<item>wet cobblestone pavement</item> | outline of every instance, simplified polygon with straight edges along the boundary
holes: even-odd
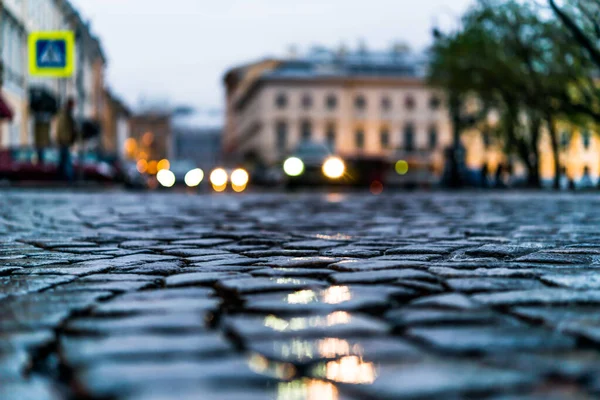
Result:
[[[348,400],[353,399],[580,399],[600,397],[600,197],[596,195],[496,193],[421,193],[374,196],[357,194],[190,195],[2,191],[0,219],[0,399],[16,400],[77,399],[177,400],[196,399]]]

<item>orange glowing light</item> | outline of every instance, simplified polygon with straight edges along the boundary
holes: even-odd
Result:
[[[212,184],[212,186],[213,190],[217,192],[221,192],[225,191],[227,187],[227,183],[226,183],[222,185],[218,185]]]
[[[244,191],[246,189],[247,185],[238,185],[232,184],[232,188],[235,192],[239,193]]]
[[[155,175],[158,172],[157,163],[158,165],[157,161],[153,161],[155,160],[148,162],[148,165],[147,170],[149,174]]]
[[[166,159],[161,159],[157,164],[157,170],[159,171],[165,169],[165,170],[169,170],[170,168],[170,162]]]
[[[146,160],[142,159],[138,160],[138,161],[136,166],[139,173],[146,173],[148,168],[148,164]]]
[[[132,138],[128,138],[124,143],[124,148],[127,155],[131,156],[136,153],[137,148],[137,144],[136,140]]]
[[[138,159],[142,159],[147,160],[148,158],[148,156],[146,152],[142,151],[141,150],[138,154]]]

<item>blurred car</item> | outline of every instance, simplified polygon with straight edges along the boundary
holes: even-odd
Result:
[[[58,149],[52,148],[45,149],[44,154],[44,162],[39,164],[37,151],[32,148],[9,148],[0,150],[0,179],[12,181],[55,181],[61,179],[59,171],[59,153]],[[103,160],[95,153],[85,153],[81,163],[76,153],[72,155],[73,166],[75,177],[82,175],[84,179],[97,182],[116,182],[118,175],[117,169],[109,163]]]
[[[81,173],[84,180],[99,182],[118,182],[118,172],[115,166],[103,159],[99,154],[91,152],[87,152],[82,155],[81,162],[78,155],[74,154],[72,158],[76,176]]]
[[[194,162],[187,160],[177,160],[170,162],[170,171],[174,173],[175,179],[175,185],[186,185],[185,180],[186,182],[185,176],[191,171],[197,168]]]
[[[334,156],[328,147],[323,144],[311,142],[304,142],[298,146],[295,152],[283,162],[283,170],[286,176],[286,186],[291,187],[302,185],[312,185],[329,184],[340,181],[344,176],[346,167],[344,161],[339,157]]]
[[[43,181],[54,180],[58,178],[58,151],[53,149],[49,149],[45,151],[45,162],[41,164],[37,162],[38,157],[37,153],[34,149],[22,148],[9,148],[0,150],[0,179],[4,180],[15,181],[27,180],[34,181]]]
[[[124,184],[126,188],[135,189],[145,189],[149,188],[149,181],[147,176],[139,172],[137,167],[137,163],[133,161],[120,161],[116,163],[120,181]]]

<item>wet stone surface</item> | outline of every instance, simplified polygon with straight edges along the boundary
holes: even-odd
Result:
[[[0,393],[0,399],[69,400],[263,399],[280,400],[437,399],[546,399],[597,398],[600,393],[600,224],[600,198],[593,194],[517,193],[513,192],[471,193],[325,194],[201,195],[110,192],[89,193],[4,190],[0,218]]]

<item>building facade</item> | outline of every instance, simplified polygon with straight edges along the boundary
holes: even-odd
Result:
[[[34,91],[46,99],[50,99],[60,106],[69,96],[76,100],[75,118],[85,127],[97,125],[100,133],[102,116],[106,100],[104,96],[104,72],[106,65],[106,59],[99,40],[92,34],[89,24],[85,22],[68,0],[2,0],[0,4],[1,24],[0,46],[3,69],[2,95],[13,112],[13,120],[0,122],[0,145],[5,147],[10,146],[27,146],[33,144],[34,119],[38,111],[34,109],[31,92]],[[30,77],[28,73],[28,53],[27,38],[29,33],[37,31],[59,31],[70,30],[75,32],[76,39],[75,72],[71,78],[50,78]]]
[[[441,169],[443,162],[443,150],[451,141],[451,128],[441,93],[427,86],[424,80],[424,59],[409,52],[363,52],[340,54],[322,50],[312,52],[303,58],[287,60],[268,60],[232,69],[226,74],[227,110],[223,143],[225,155],[235,158],[258,158],[269,165],[278,162],[291,153],[303,140],[327,144],[333,153],[348,157],[386,157],[399,156],[424,160]]]

